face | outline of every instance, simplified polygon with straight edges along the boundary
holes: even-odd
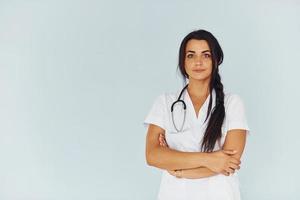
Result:
[[[211,74],[212,70],[212,57],[208,43],[204,40],[203,40],[192,39],[187,42],[185,53],[185,68],[186,72],[189,76],[189,80],[191,81],[192,79],[200,81],[209,81],[210,79]]]

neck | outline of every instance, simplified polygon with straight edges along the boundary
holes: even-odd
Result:
[[[187,89],[189,93],[190,96],[197,98],[206,98],[209,94],[209,81],[200,81],[191,79],[190,78],[188,87]]]

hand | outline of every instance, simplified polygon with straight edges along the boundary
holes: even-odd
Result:
[[[168,147],[168,145],[165,139],[165,134],[164,133],[160,133],[159,138],[159,140],[160,146],[167,147]]]
[[[221,150],[210,153],[209,155],[207,167],[214,172],[219,173],[221,173],[227,176],[234,173],[236,169],[240,169],[240,165],[241,163],[239,159],[233,157],[234,154],[236,154],[236,151],[234,150]]]

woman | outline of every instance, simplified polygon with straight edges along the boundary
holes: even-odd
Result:
[[[210,32],[203,30],[198,30],[190,33],[183,39],[179,52],[179,63],[178,67],[183,77],[188,84],[181,90],[175,93],[165,93],[157,97],[144,122],[148,127],[146,143],[146,158],[148,165],[163,169],[163,173],[158,196],[158,200],[240,200],[238,175],[237,177],[236,170],[240,169],[240,161],[246,142],[246,135],[249,131],[242,99],[237,95],[224,92],[219,73],[219,67],[223,60],[223,52],[217,40]]]

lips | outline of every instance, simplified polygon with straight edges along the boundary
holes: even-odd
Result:
[[[196,72],[202,72],[206,70],[204,69],[196,69],[192,71]]]

